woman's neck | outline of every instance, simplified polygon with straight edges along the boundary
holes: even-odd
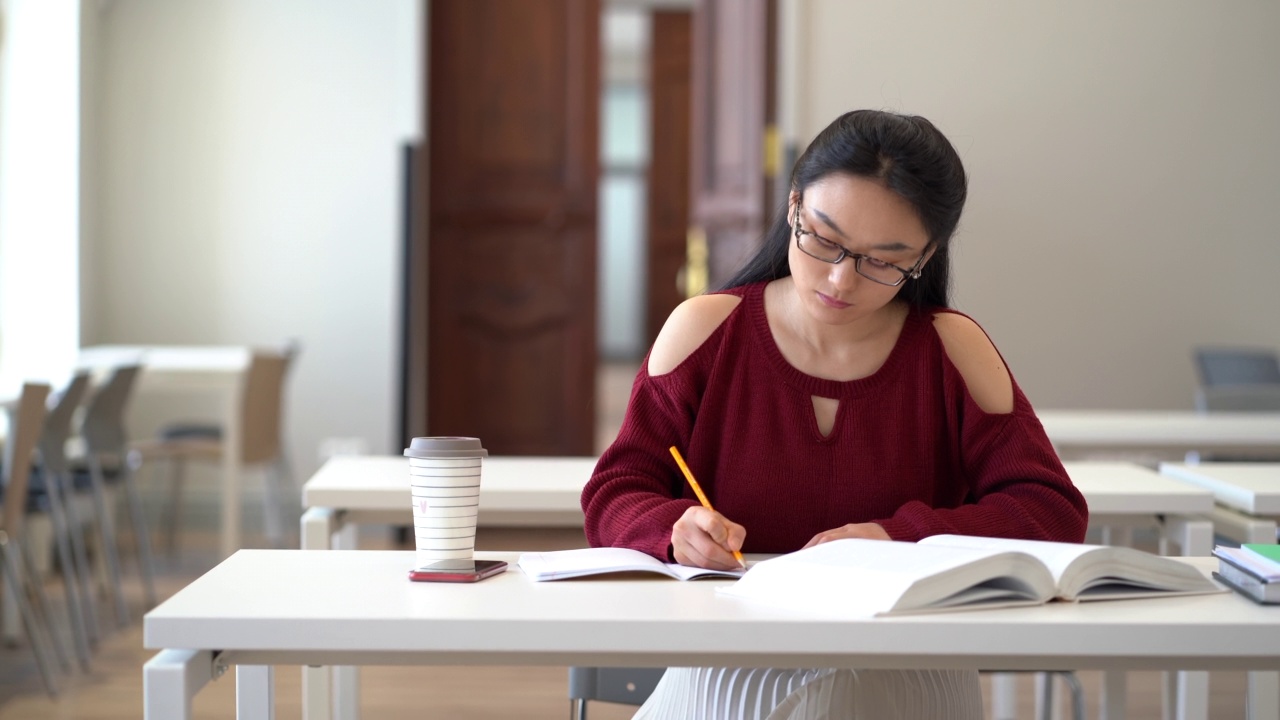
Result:
[[[819,323],[806,311],[796,294],[792,278],[788,277],[772,282],[765,292],[766,312],[775,341],[785,358],[795,367],[816,376],[844,380],[867,376],[878,369],[895,343],[909,310],[906,303],[897,299],[863,317],[852,318],[849,322],[838,324]]]

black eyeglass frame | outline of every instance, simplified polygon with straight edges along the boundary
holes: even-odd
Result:
[[[853,258],[855,270],[858,274],[874,282],[891,287],[899,287],[907,279],[919,279],[921,275],[920,269],[928,253],[928,246],[910,269],[904,269],[894,264],[886,262],[872,256],[853,252],[843,246],[828,239],[810,230],[803,230],[800,226],[800,211],[803,203],[797,199],[795,207],[793,223],[793,232],[798,250],[817,260],[831,264],[838,264],[847,258]],[[833,260],[817,256],[804,248],[800,240],[802,235],[809,235],[821,241],[834,246],[840,250],[840,254]],[[897,271],[903,275],[897,282],[890,283],[863,272],[862,263],[864,259],[873,260]]]

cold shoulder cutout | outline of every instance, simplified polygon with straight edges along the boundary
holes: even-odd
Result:
[[[983,329],[969,317],[956,312],[939,312],[934,315],[933,324],[949,359],[961,376],[971,397],[984,412],[995,414],[1006,414],[1012,412],[1014,407],[1013,387],[1009,372],[1001,356]]]
[[[647,371],[650,376],[660,376],[671,372],[703,344],[741,302],[743,298],[734,294],[709,294],[696,296],[681,303],[669,316],[655,341],[648,358]]]

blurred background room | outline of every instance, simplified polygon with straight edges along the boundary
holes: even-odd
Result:
[[[927,116],[954,142],[969,172],[969,199],[954,246],[955,306],[983,324],[1036,409],[1191,410],[1200,381],[1192,354],[1202,346],[1279,349],[1280,191],[1280,4],[1251,2],[1048,0],[1044,2],[847,0],[0,0],[0,397],[13,403],[27,381],[64,389],[78,367],[99,373],[86,348],[208,348],[286,356],[270,472],[284,467],[283,538],[268,532],[268,472],[245,471],[239,495],[239,547],[297,546],[298,487],[334,454],[397,454],[414,435],[477,435],[494,455],[598,455],[615,436],[633,378],[664,319],[680,300],[723,282],[785,202],[790,164],[817,131],[846,110],[871,107]],[[141,615],[149,602],[133,568],[136,540],[122,540],[131,626],[103,637],[89,671],[64,676],[59,697],[51,699],[23,642],[0,650],[0,718],[137,718],[141,699]],[[185,472],[177,554],[155,548],[156,587],[162,599],[219,561],[224,467],[191,462]],[[563,669],[494,669],[514,699],[485,701],[468,673],[444,674],[431,687],[452,698],[448,717],[563,717]],[[122,420],[129,444],[173,438],[174,424],[215,426],[237,413],[224,393],[171,387],[146,373],[145,367]],[[416,717],[401,687],[415,669],[365,673],[368,717]],[[163,529],[172,488],[142,459],[135,489],[154,531]],[[576,545],[582,536],[509,533],[489,536],[492,549]],[[229,681],[202,694],[196,711],[225,717],[233,702]],[[280,717],[298,717],[296,674],[279,673]],[[1158,707],[1158,675],[1150,692],[1133,680],[1133,701]],[[378,529],[372,541],[396,547],[396,533]]]

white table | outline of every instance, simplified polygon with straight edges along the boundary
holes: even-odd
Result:
[[[412,525],[408,459],[400,456],[336,456],[331,458],[303,485],[302,502],[307,511],[303,521],[303,549],[319,549],[342,546],[342,539],[333,537],[348,527],[369,523]],[[521,527],[583,527],[584,518],[580,505],[581,492],[594,469],[597,457],[535,457],[493,456],[483,459],[478,522],[481,526]]]
[[[1280,670],[1280,614],[1234,594],[1076,604],[856,620],[829,620],[716,595],[714,588],[726,581],[677,582],[662,578],[534,583],[516,569],[477,584],[410,583],[405,575],[414,562],[413,551],[326,552],[242,550],[145,615],[144,647],[160,651],[144,668],[146,718],[189,719],[192,696],[225,669],[236,665],[238,717],[262,720],[272,716],[273,665],[344,664],[460,664],[648,666],[693,665],[896,668],[1059,669],[1090,668]],[[1207,572],[1216,565],[1210,557],[1185,560]],[[479,557],[515,562],[517,553],[483,553]]]
[[[1188,411],[1094,410],[1041,410],[1037,414],[1049,438],[1060,453],[1125,450],[1130,451],[1223,452],[1264,455],[1280,452],[1280,413],[1220,413],[1204,414]]]
[[[105,345],[82,348],[77,363],[78,368],[104,373],[120,365],[137,364],[142,366],[138,390],[162,392],[187,391],[209,391],[219,395],[223,450],[221,469],[221,521],[220,550],[223,557],[229,556],[240,547],[241,503],[240,457],[243,438],[241,419],[241,401],[244,378],[251,359],[251,351],[248,347],[227,346],[144,346]]]
[[[1217,505],[1212,515],[1216,531],[1239,542],[1259,542],[1274,543],[1276,539],[1277,519],[1280,515],[1280,463],[1209,463],[1200,464],[1162,463],[1159,470],[1164,474],[1212,493]]]
[[[1159,524],[1163,549],[1166,539],[1176,541],[1184,555],[1208,556],[1212,547],[1212,526],[1201,518],[1213,509],[1212,493],[1174,480],[1139,465],[1111,462],[1066,462],[1069,475],[1088,500],[1092,521],[1104,527],[1107,542],[1130,545],[1133,526]],[[396,456],[358,456],[331,458],[303,487],[303,547],[307,549],[355,549],[355,527],[363,523],[411,523],[407,459]],[[479,519],[480,525],[501,526],[583,527],[579,496],[597,461],[587,457],[565,458],[493,457],[484,460]],[[308,718],[340,718],[350,720],[358,717],[359,694],[357,669],[343,667],[329,673],[327,668],[304,668],[304,709]],[[1178,705],[1188,709],[1207,703],[1207,676],[1182,676],[1178,691],[1192,696]],[[1118,717],[1125,698],[1125,673],[1107,673],[1104,701],[1111,704],[1112,717]],[[1011,685],[995,695],[1011,703]]]

